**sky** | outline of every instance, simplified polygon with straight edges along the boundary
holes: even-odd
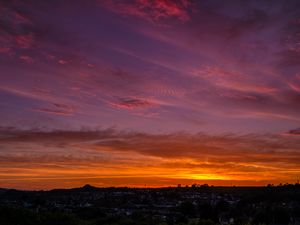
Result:
[[[285,183],[295,183],[300,177],[300,2],[296,0],[230,0],[226,1],[214,0],[57,0],[50,1],[13,0],[0,2],[0,187],[24,189],[44,189],[77,187],[88,183],[99,187],[118,186],[141,187],[154,187],[199,184],[252,186]]]

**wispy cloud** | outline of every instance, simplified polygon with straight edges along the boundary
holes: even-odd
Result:
[[[176,18],[180,21],[185,22],[190,20],[189,10],[193,6],[192,1],[188,0],[178,0],[174,1],[166,0],[145,0],[125,1],[121,1],[117,2],[109,0],[104,1],[99,1],[99,3],[103,5],[108,9],[112,11],[120,14],[138,17],[154,23],[164,19]]]
[[[53,103],[52,106],[54,107],[50,108],[35,108],[33,109],[34,111],[48,113],[58,115],[69,116],[73,114],[74,112],[74,108],[70,106],[63,104],[57,103]]]

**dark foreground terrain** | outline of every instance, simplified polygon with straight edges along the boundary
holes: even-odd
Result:
[[[287,185],[260,187],[213,187],[206,185],[188,187],[147,189],[117,188],[97,188],[87,185],[81,188],[67,189],[60,189],[48,191],[23,191],[7,189],[0,189],[0,225],[164,225],[182,225],[186,224],[193,225],[239,225],[264,224],[269,225],[300,224],[300,184]]]

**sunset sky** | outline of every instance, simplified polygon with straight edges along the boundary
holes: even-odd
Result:
[[[56,0],[50,1],[13,0],[0,2],[0,187],[24,189],[44,189],[77,187],[88,183],[100,187],[114,186],[151,187],[207,183],[211,185],[260,185],[286,183],[295,183],[300,177],[300,0],[294,0],[128,0]]]

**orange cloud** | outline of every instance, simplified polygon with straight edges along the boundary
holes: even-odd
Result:
[[[207,182],[211,184],[230,184],[230,181],[234,181],[236,185],[248,184],[252,185],[295,181],[300,171],[300,153],[296,150],[300,148],[300,143],[298,137],[277,135],[235,135],[231,134],[217,135],[177,133],[173,134],[159,134],[155,135],[143,133],[118,131],[113,129],[105,130],[60,131],[20,130],[13,128],[2,128],[0,134],[0,143],[1,149],[11,149],[5,152],[0,152],[0,185],[7,185],[17,187],[24,187],[29,188],[38,183],[45,188],[54,187],[49,184],[49,180],[56,181],[57,186],[68,187],[83,184],[88,180],[95,184],[103,186],[116,185],[123,186],[127,185],[138,186],[142,183],[154,186],[167,186],[178,182],[188,184],[192,182]],[[157,177],[157,183],[153,182],[153,177]],[[136,181],[142,177],[141,182]],[[121,180],[125,183],[117,183]],[[69,183],[64,183],[66,179]]]

